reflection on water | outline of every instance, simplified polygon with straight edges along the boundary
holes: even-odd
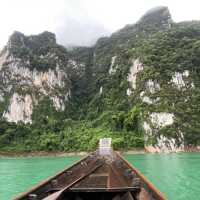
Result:
[[[145,174],[148,179],[150,179],[153,184],[158,188],[171,200],[195,200],[200,199],[200,153],[176,153],[172,154],[153,154],[131,155],[125,155],[126,159],[136,167],[143,173]]]

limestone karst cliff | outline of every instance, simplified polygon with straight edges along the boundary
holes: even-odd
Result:
[[[47,32],[34,36],[26,36],[18,32],[13,33],[5,47],[0,54],[0,110],[3,126],[11,128],[16,132],[20,129],[12,123],[5,125],[6,121],[11,122],[20,122],[20,128],[24,128],[25,136],[17,138],[15,132],[7,133],[5,128],[1,129],[0,142],[4,149],[8,145],[12,147],[25,141],[24,150],[74,150],[88,150],[94,147],[99,137],[110,136],[114,138],[114,147],[121,148],[145,147],[152,151],[179,151],[193,147],[197,148],[200,143],[200,84],[200,61],[199,57],[200,49],[200,22],[197,21],[174,23],[167,7],[158,7],[149,11],[135,24],[126,26],[109,37],[100,38],[92,48],[78,47],[69,50],[57,44],[54,34]],[[30,136],[26,133],[30,129],[34,130],[31,136],[38,139],[38,147],[31,148]]]
[[[22,121],[25,122],[31,122],[31,116],[34,108],[44,97],[48,97],[52,102],[56,110],[61,111],[65,111],[66,104],[69,100],[71,95],[71,79],[72,75],[76,69],[74,68],[79,68],[78,73],[81,73],[81,68],[85,68],[83,63],[77,64],[76,60],[70,59],[68,53],[65,48],[57,44],[56,43],[55,35],[49,32],[45,32],[36,36],[25,36],[21,33],[15,32],[10,38],[7,44],[1,52],[0,61],[0,74],[1,88],[0,92],[1,96],[1,102],[7,105],[1,111],[1,116],[9,121],[14,122]]]

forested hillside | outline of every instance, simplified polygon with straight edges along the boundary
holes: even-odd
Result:
[[[1,116],[0,127],[0,151],[73,151],[94,150],[100,137],[112,137],[114,149],[120,149],[145,148],[150,151],[179,151],[191,148],[197,148],[200,144],[200,28],[200,21],[174,23],[167,7],[159,7],[149,11],[135,24],[126,26],[109,37],[100,38],[93,47],[76,47],[70,50],[56,43],[56,39],[54,34],[46,32],[36,36],[26,36],[16,31],[10,38],[7,44],[0,54],[0,112]]]

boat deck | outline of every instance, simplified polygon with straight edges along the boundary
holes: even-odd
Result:
[[[94,152],[71,167],[61,172],[55,176],[40,184],[26,193],[23,194],[14,200],[73,200],[142,200],[166,200],[166,198],[156,189],[149,182],[145,182],[144,178],[139,174],[136,169],[132,168],[127,161],[124,160],[121,156],[114,152],[111,155],[105,156],[100,155],[98,152]]]

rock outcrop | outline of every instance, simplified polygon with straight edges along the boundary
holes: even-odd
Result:
[[[51,100],[56,110],[64,111],[66,103],[70,97],[70,81],[69,77],[70,75],[64,67],[63,69],[64,60],[61,53],[62,48],[59,53],[59,46],[56,45],[55,36],[52,34],[46,32],[38,36],[31,36],[27,37],[17,31],[11,36],[7,45],[3,50],[0,57],[0,80],[2,87],[0,88],[1,98],[7,101],[7,107],[4,108],[3,117],[12,122],[22,121],[26,123],[31,121],[31,117],[33,109],[44,96],[48,96]],[[57,51],[56,51],[52,48],[57,48]],[[66,59],[66,66],[68,64]],[[36,49],[37,45],[39,49]]]

